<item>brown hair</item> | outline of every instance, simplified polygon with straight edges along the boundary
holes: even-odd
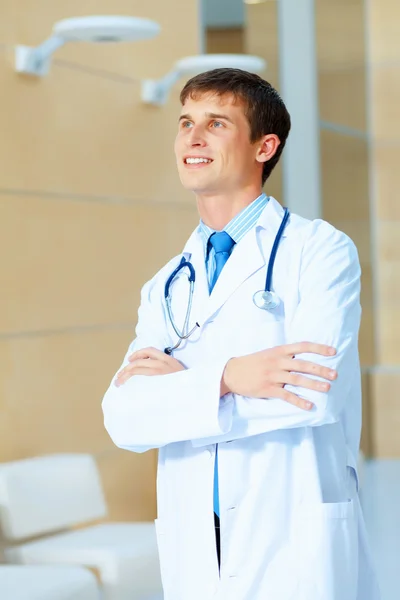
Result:
[[[278,162],[286,142],[291,127],[290,116],[282,99],[272,85],[257,75],[239,69],[221,68],[204,72],[190,79],[181,91],[180,100],[183,106],[188,97],[195,99],[204,94],[213,93],[218,96],[233,95],[235,99],[243,102],[245,114],[250,126],[250,139],[252,143],[257,141],[264,135],[273,133],[278,136],[280,143],[274,156],[263,165],[262,184],[267,180],[273,169]]]

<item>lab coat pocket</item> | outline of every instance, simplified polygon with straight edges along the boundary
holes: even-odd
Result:
[[[314,504],[302,506],[296,519],[299,573],[300,579],[303,583],[298,600],[357,600],[358,564],[358,540],[357,517],[356,508],[352,499],[347,502]]]

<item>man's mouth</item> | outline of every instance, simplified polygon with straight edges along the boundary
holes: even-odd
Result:
[[[183,162],[187,165],[196,165],[209,164],[213,162],[213,160],[205,157],[186,157]]]

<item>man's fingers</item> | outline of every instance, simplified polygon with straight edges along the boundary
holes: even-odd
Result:
[[[146,359],[151,358],[156,360],[160,360],[167,363],[166,359],[169,358],[165,353],[153,347],[149,347],[137,351],[128,357],[129,362],[135,361],[139,359]]]
[[[122,381],[122,383],[129,380],[130,378],[134,376],[141,375],[150,376],[159,374],[159,372],[157,369],[153,368],[146,367],[146,368],[142,367],[138,367],[133,371],[129,372],[125,374],[121,380],[118,380],[119,382]]]
[[[137,360],[147,359],[150,358],[147,351],[143,350],[139,351],[138,351],[129,356],[128,357],[128,361],[131,363]]]
[[[120,371],[117,375],[116,379],[115,380],[115,384],[117,387],[121,385],[127,381],[132,375],[130,368],[131,367],[126,367]]]
[[[130,371],[121,372],[114,381],[117,388],[122,385],[132,377],[138,375],[143,375],[150,376],[158,374],[158,370],[154,368],[149,367],[143,368],[145,367],[137,367]]]
[[[289,384],[294,386],[303,387],[312,390],[323,392],[328,392],[331,386],[330,383],[309,378],[302,375],[295,374],[291,373],[287,373],[285,380],[285,384]]]
[[[117,376],[122,376],[126,373],[131,373],[135,372],[137,368],[146,369],[152,368],[153,370],[160,362],[152,359],[138,359],[123,368]]]
[[[308,374],[320,377],[327,380],[332,381],[336,379],[338,374],[336,370],[312,362],[299,359],[292,359],[282,362],[282,369],[286,371],[296,372],[301,373]]]
[[[312,402],[305,400],[290,392],[283,388],[277,391],[276,396],[289,403],[303,410],[311,410],[314,406]]]
[[[281,348],[285,355],[292,356],[299,354],[307,353],[311,353],[326,356],[334,356],[336,353],[336,349],[331,346],[309,342],[297,342],[299,343],[288,344],[281,346]]]
[[[128,371],[124,371],[124,372],[121,371],[116,378],[114,384],[117,387],[121,386],[124,383],[129,379],[130,379],[131,375]]]
[[[142,359],[138,358],[133,362],[125,368],[130,372],[135,374],[138,369],[155,369],[157,366],[160,367],[160,362],[150,358]]]
[[[154,374],[160,369],[157,369],[157,361],[145,359],[140,359],[131,364],[130,364],[123,368],[117,375],[115,382],[117,386],[122,384],[134,375],[143,374],[149,375]]]

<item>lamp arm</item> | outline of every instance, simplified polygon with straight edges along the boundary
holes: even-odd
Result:
[[[177,82],[178,82],[182,74],[178,71],[173,70],[166,74],[166,75],[157,81],[158,85],[163,89],[168,90]]]
[[[173,70],[165,75],[165,76],[157,80],[146,80],[142,81],[142,93],[141,91],[142,100],[147,104],[159,106],[163,105],[167,100],[171,87],[181,78],[181,71]]]
[[[28,59],[29,63],[29,67],[33,70],[38,70],[42,68],[45,63],[49,61],[51,56],[57,49],[65,44],[65,40],[59,36],[52,36],[46,40],[41,44],[33,49],[32,50]]]

